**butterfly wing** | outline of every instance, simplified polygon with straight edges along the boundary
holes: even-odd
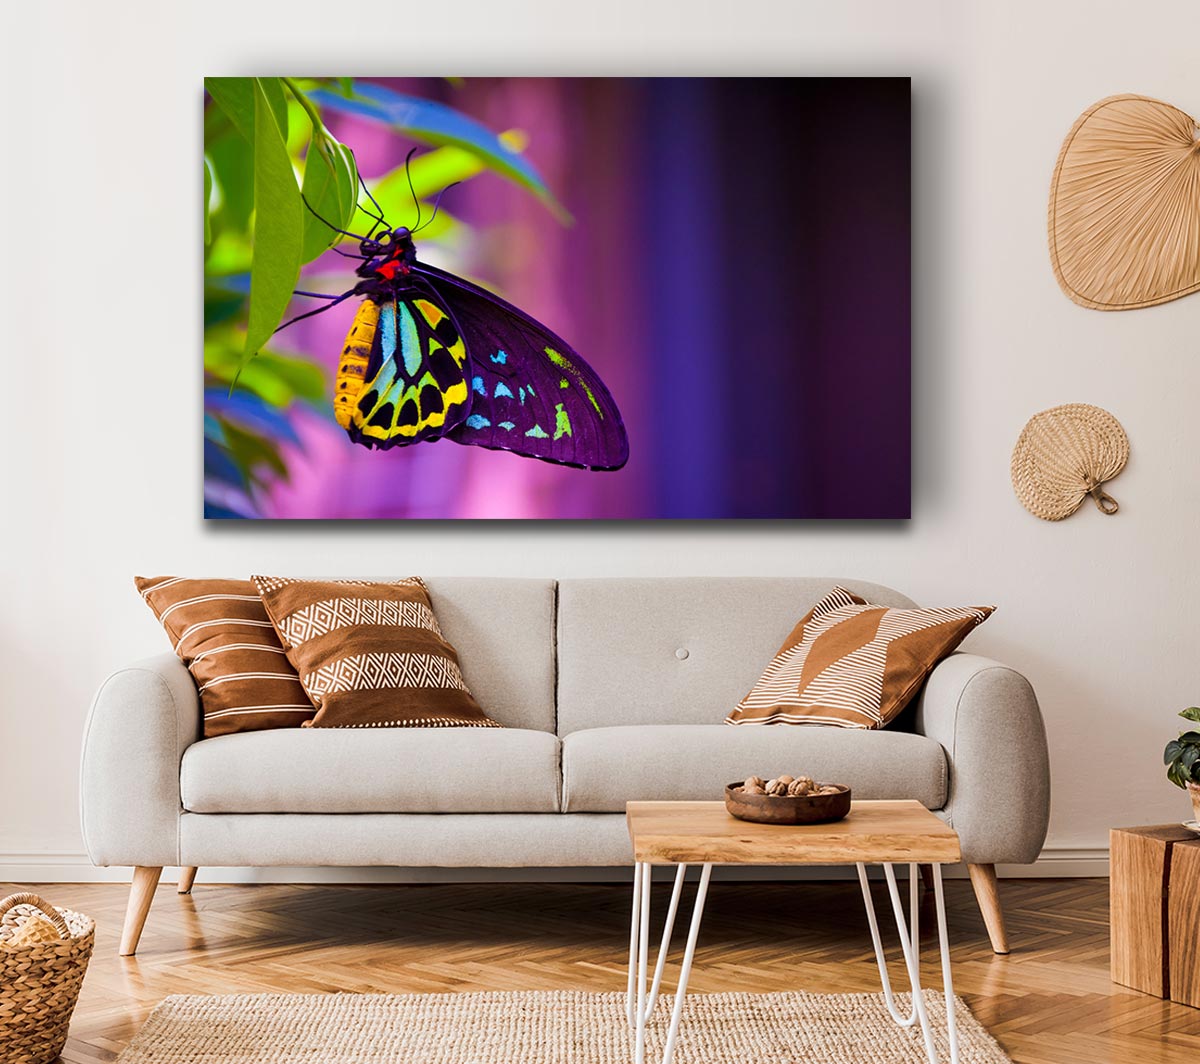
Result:
[[[466,345],[449,310],[435,292],[422,285],[377,302],[374,311],[363,305],[347,338],[335,391],[335,410],[353,442],[380,450],[439,438],[467,419],[473,402],[467,376],[468,364]],[[366,353],[365,366],[359,365]]]
[[[420,262],[412,268],[429,282],[452,313],[469,351],[471,413],[445,435],[454,442],[503,450],[551,462],[597,470],[617,470],[628,460],[628,439],[621,415],[607,387],[593,369],[562,339],[527,314],[493,294],[454,275]]]

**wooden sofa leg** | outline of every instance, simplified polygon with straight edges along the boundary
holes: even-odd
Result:
[[[989,936],[993,950],[996,954],[1006,954],[1010,952],[999,898],[997,880],[994,864],[968,864],[968,871],[974,890]]]
[[[180,876],[177,887],[177,893],[182,894],[190,894],[192,889],[197,871],[197,867],[193,866],[186,866],[181,869]]]
[[[134,956],[162,871],[161,867],[146,867],[140,866],[135,868],[129,896],[119,952],[121,956]]]

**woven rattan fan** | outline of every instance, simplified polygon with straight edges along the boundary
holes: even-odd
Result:
[[[1086,307],[1103,310],[1135,309],[1170,301],[1200,289],[1200,142],[1195,119],[1167,103],[1135,95],[1119,95],[1097,102],[1077,120],[1063,144],[1052,179],[1048,220],[1051,261],[1060,286],[1071,299]]]
[[[1128,439],[1120,423],[1108,411],[1086,404],[1066,404],[1035,414],[1025,425],[1014,449],[1011,462],[1012,484],[1017,497],[1029,512],[1042,519],[1056,521],[1072,515],[1090,494],[1103,514],[1115,514],[1119,508],[1117,502],[1101,488],[1103,484],[1121,472],[1130,456]]]

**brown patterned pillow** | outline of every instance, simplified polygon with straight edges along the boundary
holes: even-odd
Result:
[[[206,738],[235,732],[298,726],[312,718],[315,712],[283,648],[254,586],[247,580],[136,577],[135,585],[170,637],[173,648],[190,671],[198,687],[203,715],[203,733]]]
[[[838,586],[798,623],[756,684],[725,721],[730,724],[821,724],[852,728],[882,728],[901,712],[938,662],[952,652],[973,628],[987,619],[996,607],[894,609],[871,604]]]
[[[455,649],[442,637],[424,582],[416,577],[389,583],[352,580],[319,581],[255,576],[251,578],[317,713],[305,726],[320,727],[501,727],[481,710],[463,681]]]

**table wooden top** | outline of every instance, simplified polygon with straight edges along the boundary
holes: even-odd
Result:
[[[896,801],[854,801],[849,815],[839,822],[811,825],[763,825],[731,817],[722,801],[669,802],[627,802],[627,821],[636,860],[654,864],[703,863],[726,864],[828,864],[896,862],[953,863],[962,860],[957,836],[953,829],[915,800]]]

